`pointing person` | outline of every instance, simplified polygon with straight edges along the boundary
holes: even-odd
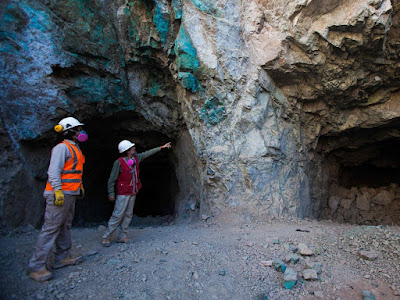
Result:
[[[133,215],[133,210],[137,193],[138,193],[142,185],[139,176],[139,165],[141,161],[165,148],[171,148],[171,142],[167,143],[164,145],[147,151],[142,153],[136,153],[135,144],[127,140],[124,140],[119,143],[118,148],[119,152],[121,155],[114,163],[108,182],[108,197],[109,201],[115,201],[114,211],[113,212],[108,223],[108,227],[103,236],[102,243],[103,246],[107,247],[111,245],[111,237],[119,225],[121,230],[119,232],[117,242],[124,243],[128,243],[127,231]]]
[[[82,257],[73,257],[69,254],[72,244],[70,230],[74,216],[76,196],[85,193],[82,184],[83,165],[86,160],[80,149],[78,144],[87,140],[88,136],[82,128],[83,124],[73,117],[68,117],[61,120],[54,128],[55,131],[60,133],[65,139],[52,149],[50,163],[48,170],[48,181],[45,188],[44,195],[46,202],[44,221],[41,231],[37,240],[35,252],[29,263],[28,269],[30,278],[35,280],[41,282],[51,279],[53,275],[46,267],[46,260],[54,243],[56,247],[55,260],[55,269],[71,265],[77,264],[83,261]]]

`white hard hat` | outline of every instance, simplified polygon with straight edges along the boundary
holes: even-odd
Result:
[[[118,145],[118,149],[120,153],[122,153],[128,150],[132,147],[136,145],[135,144],[127,140],[125,140],[121,141]]]
[[[68,117],[63,119],[54,127],[54,130],[57,132],[63,132],[69,129],[79,126],[83,126],[84,124],[79,122],[78,120],[72,117]]]

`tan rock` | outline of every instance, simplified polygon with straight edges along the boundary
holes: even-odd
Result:
[[[375,260],[381,256],[381,253],[377,251],[368,251],[362,250],[358,253],[360,257],[366,260],[370,260],[371,261]]]
[[[375,196],[371,199],[372,202],[380,205],[384,205],[384,206],[388,205],[393,201],[394,197],[394,195],[388,191],[386,190],[382,190]]]
[[[356,207],[361,210],[364,211],[368,211],[370,208],[370,200],[367,195],[365,195],[361,194],[357,196],[356,203]]]
[[[314,252],[313,251],[309,249],[307,245],[303,243],[299,243],[297,247],[298,248],[298,252],[302,255],[306,256],[310,256],[314,254]]]

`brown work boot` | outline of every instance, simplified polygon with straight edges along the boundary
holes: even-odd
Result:
[[[67,256],[67,257],[61,260],[56,262],[54,268],[57,269],[65,267],[71,265],[76,265],[81,263],[85,260],[84,259],[82,256],[76,257]]]
[[[45,268],[43,269],[38,271],[34,271],[30,272],[29,277],[36,281],[41,282],[47,281],[53,278],[53,274],[50,272]]]
[[[102,239],[102,246],[106,247],[110,247],[111,243],[112,242],[108,239]]]
[[[126,237],[123,238],[119,239],[118,238],[117,243],[129,243],[130,241],[131,240]]]

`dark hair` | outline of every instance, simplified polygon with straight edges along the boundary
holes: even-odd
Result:
[[[62,133],[63,138],[66,139],[72,140],[72,138],[76,133],[76,131],[71,129],[72,130],[67,130]]]

